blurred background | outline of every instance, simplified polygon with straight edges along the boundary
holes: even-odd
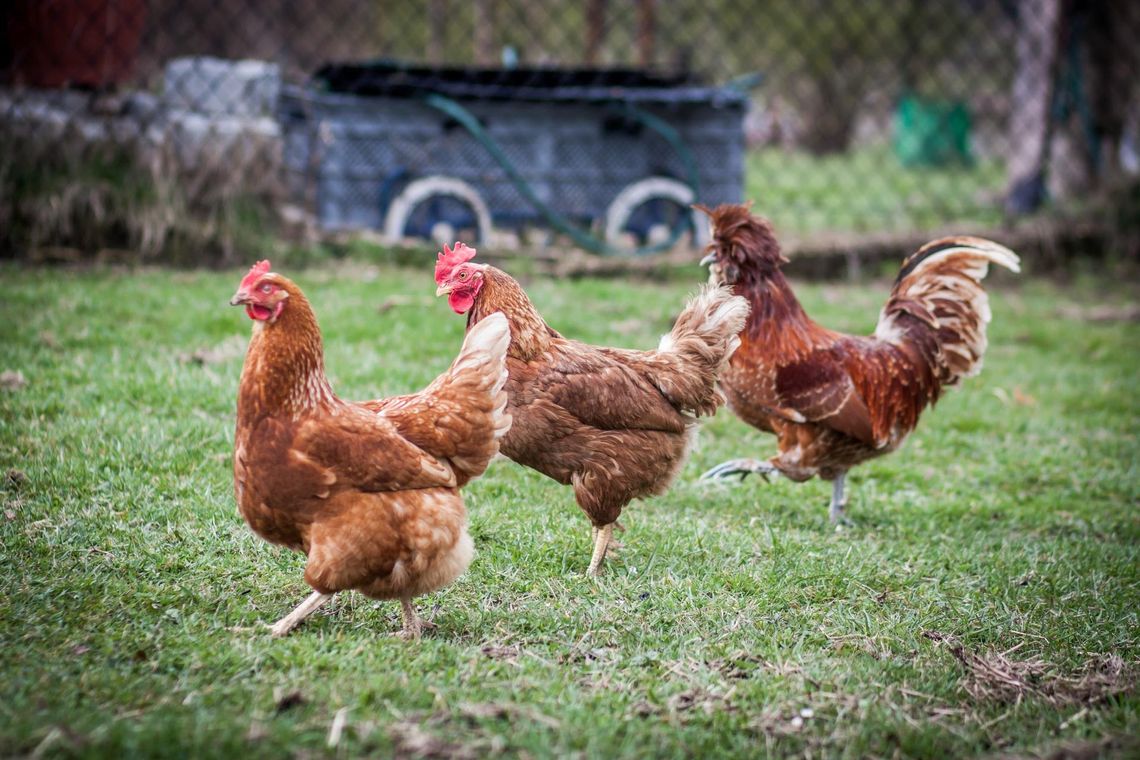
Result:
[[[1066,254],[1135,257],[1140,246],[1140,3],[1055,0],[132,0],[16,0],[3,6],[0,60],[0,256],[37,261],[142,261],[223,266],[275,251],[299,257],[461,236],[540,258],[585,251],[602,257],[689,248],[704,235],[688,204],[748,200],[774,223],[795,257],[839,255],[849,270],[880,250],[893,257],[942,231],[990,235],[1044,261]]]

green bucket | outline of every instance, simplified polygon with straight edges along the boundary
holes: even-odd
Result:
[[[911,95],[901,98],[895,114],[894,125],[894,151],[904,166],[943,166],[956,163],[967,165],[972,163],[969,144],[971,127],[970,115],[963,102],[943,102],[927,100]]]

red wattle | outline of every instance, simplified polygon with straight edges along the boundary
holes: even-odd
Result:
[[[458,314],[464,314],[473,306],[474,300],[474,295],[471,291],[465,290],[463,291],[453,291],[449,294],[448,299],[449,306]]]
[[[247,315],[252,319],[262,321],[268,320],[272,314],[270,310],[266,307],[251,303],[246,305]]]

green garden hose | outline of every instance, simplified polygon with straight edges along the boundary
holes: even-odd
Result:
[[[426,104],[454,119],[483,146],[504,171],[515,189],[536,209],[552,228],[569,236],[577,245],[593,253],[605,255],[623,255],[631,252],[616,248],[576,225],[541,200],[511,162],[502,149],[473,114],[453,99],[431,92],[422,98]],[[674,128],[666,122],[654,115],[627,103],[622,103],[624,113],[660,136],[674,149],[685,168],[689,185],[696,200],[699,193],[699,177],[695,158]],[[686,219],[682,217],[672,230],[669,239],[661,243],[636,249],[631,253],[638,255],[658,252],[672,247],[683,233]]]

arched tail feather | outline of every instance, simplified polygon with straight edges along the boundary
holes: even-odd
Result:
[[[978,374],[987,345],[986,326],[991,318],[988,297],[981,284],[992,262],[1019,273],[1020,261],[1016,254],[1004,246],[982,238],[964,236],[935,240],[922,247],[905,261],[897,277],[890,297],[881,314],[875,333],[875,338],[892,343],[907,343],[927,357],[939,385],[954,385],[963,378]]]

